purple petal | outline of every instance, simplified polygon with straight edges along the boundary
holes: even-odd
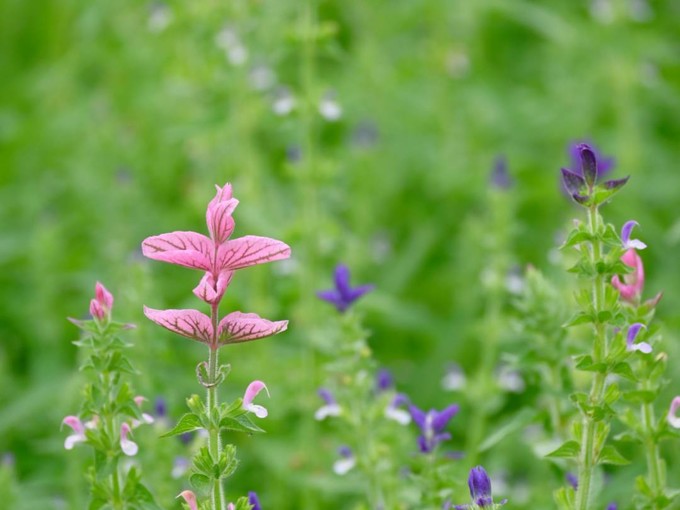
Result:
[[[439,431],[443,430],[451,419],[456,415],[459,410],[459,406],[455,404],[446,408],[442,411],[436,414],[432,422],[432,426],[435,431]]]
[[[413,405],[409,405],[409,411],[414,421],[418,427],[422,430],[425,428],[426,414],[421,410]]]
[[[388,369],[380,369],[376,377],[376,388],[378,392],[383,392],[388,390],[392,388],[394,384],[393,377],[391,373]]]
[[[354,455],[350,447],[346,445],[343,445],[338,448],[338,455],[344,458],[350,458]]]
[[[596,156],[592,148],[586,144],[580,144],[579,147],[582,173],[584,180],[591,186],[595,183],[597,176],[597,161]]]
[[[640,330],[645,327],[643,323],[633,323],[629,328],[627,334],[627,347],[631,348]]]
[[[571,195],[578,194],[582,188],[586,186],[585,180],[580,176],[566,169],[562,168],[561,170],[563,182],[567,191]]]
[[[349,282],[350,278],[350,273],[349,269],[346,265],[340,264],[335,268],[335,284],[336,288],[340,295],[344,297],[344,296],[348,295],[351,290]]]
[[[395,408],[400,406],[409,404],[410,401],[407,395],[402,393],[397,393],[392,401],[390,405]]]
[[[606,181],[604,184],[605,188],[611,190],[617,190],[624,186],[628,181],[630,177],[631,176],[627,176],[627,177],[619,179]]]
[[[346,295],[347,300],[351,303],[368,292],[374,289],[374,285],[370,284],[367,284],[350,289]]]
[[[624,246],[628,245],[630,239],[630,235],[634,227],[639,225],[637,221],[633,220],[630,220],[623,225],[621,232],[621,238]]]
[[[332,394],[328,389],[324,388],[319,388],[317,392],[318,394],[324,401],[327,405],[333,405],[337,403]]]

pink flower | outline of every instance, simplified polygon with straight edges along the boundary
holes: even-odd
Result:
[[[73,434],[69,435],[66,439],[64,443],[64,449],[71,450],[78,442],[85,442],[87,439],[85,435],[85,427],[79,418],[75,416],[67,416],[63,419],[62,424],[70,427],[74,432]]]
[[[135,428],[139,426],[143,423],[150,424],[154,423],[154,418],[147,413],[142,413],[142,420],[132,419],[131,424],[132,428]],[[137,406],[141,409],[143,402],[147,401],[146,397],[140,396],[136,396],[133,400]]]
[[[206,217],[210,238],[192,231],[178,231],[149,237],[142,242],[142,253],[149,258],[205,271],[206,275],[193,291],[198,297],[211,304],[219,303],[231,278],[231,271],[263,263],[284,259],[290,257],[290,246],[280,241],[266,237],[250,236],[229,240],[234,228],[232,214],[239,202],[232,197],[231,184],[226,184],[223,188],[217,187],[217,194],[208,204]]]
[[[198,510],[197,504],[197,500],[195,494],[189,490],[185,490],[180,493],[176,498],[182,497],[189,506],[190,510]]]
[[[667,417],[667,421],[673,428],[680,429],[680,417],[678,417],[676,413],[680,407],[680,396],[677,396],[672,400]]]
[[[227,506],[227,510],[235,510],[235,507],[234,503],[230,502]]]
[[[255,380],[249,384],[245,392],[243,399],[242,407],[248,411],[254,413],[259,418],[264,418],[268,416],[268,412],[266,408],[260,405],[253,404],[252,402],[262,389],[264,389],[269,397],[268,389],[263,381]]]
[[[125,422],[121,424],[120,431],[120,445],[121,449],[125,455],[132,456],[136,455],[138,451],[138,445],[127,437],[131,434],[131,428],[129,424]]]
[[[612,285],[620,292],[622,299],[631,303],[637,303],[642,293],[644,284],[644,270],[642,261],[634,248],[629,248],[620,259],[626,265],[634,269],[632,272],[623,276],[623,283],[617,274],[611,280]]]
[[[97,282],[95,288],[95,298],[91,300],[89,310],[91,316],[95,319],[99,321],[105,320],[110,315],[114,300],[112,294],[99,282]]]

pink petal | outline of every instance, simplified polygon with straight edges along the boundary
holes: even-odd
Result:
[[[288,321],[278,321],[274,322],[260,318],[257,314],[251,313],[232,312],[222,319],[218,327],[218,336],[220,345],[250,341],[276,334],[287,329]]]
[[[267,393],[269,395],[268,389],[265,384],[265,383],[259,380],[253,380],[248,386],[245,392],[243,399],[243,405],[249,405],[259,393],[264,389]]]
[[[215,244],[221,244],[227,240],[233,232],[235,223],[231,215],[239,202],[235,199],[228,200],[209,204],[206,213],[206,221],[212,238]]]
[[[192,339],[208,344],[211,342],[213,329],[210,318],[204,314],[196,310],[179,310],[175,309],[161,310],[152,309],[145,306],[144,313],[147,318],[171,331]]]
[[[189,506],[191,510],[197,510],[197,502],[195,494],[191,491],[189,490],[185,490],[180,493],[177,497],[177,498],[182,497]]]
[[[106,313],[100,302],[93,298],[90,302],[89,312],[91,316],[95,319],[100,320],[104,320],[106,316]]]
[[[138,451],[138,445],[128,438],[131,431],[130,425],[125,422],[121,424],[120,433],[120,443],[121,449],[125,455],[132,456],[136,455]]]
[[[113,296],[100,282],[96,282],[95,289],[95,298],[105,309],[111,310],[113,306]]]
[[[146,238],[142,244],[142,251],[145,256],[152,259],[171,263],[196,269],[211,270],[211,262],[214,249],[214,244],[211,239],[201,234],[189,231],[179,231]]]
[[[209,304],[214,304],[219,302],[222,298],[233,276],[233,271],[221,271],[218,276],[217,281],[215,281],[213,274],[210,272],[206,272],[196,288],[194,288],[193,293],[200,299]]]
[[[266,237],[252,236],[247,236],[240,238],[228,241],[219,247],[215,267],[216,270],[234,270],[254,265],[288,258],[290,255],[290,247],[286,244],[280,241]]]
[[[235,510],[235,506],[234,504],[230,502],[227,506],[227,510]]]
[[[83,434],[85,429],[80,419],[76,416],[69,415],[62,420],[62,424],[66,425],[73,429],[77,434]]]

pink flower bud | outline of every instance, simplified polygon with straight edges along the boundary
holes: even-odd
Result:
[[[644,286],[644,270],[642,260],[633,247],[625,252],[621,259],[624,264],[632,268],[634,271],[623,276],[623,283],[617,275],[613,277],[611,283],[620,293],[623,300],[632,303],[638,303]]]
[[[182,497],[189,506],[191,510],[198,510],[197,504],[197,500],[195,494],[189,490],[185,490],[180,493],[176,498]]]
[[[105,319],[106,313],[104,309],[101,305],[96,299],[91,299],[89,311],[91,316],[95,319],[100,321]]]
[[[112,310],[114,300],[113,295],[99,282],[97,282],[95,288],[95,298],[105,310],[110,311]]]

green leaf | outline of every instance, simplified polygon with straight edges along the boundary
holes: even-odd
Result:
[[[563,487],[553,492],[554,499],[557,505],[560,510],[569,510],[573,509],[575,500],[575,495],[574,491],[571,487],[567,488]]]
[[[536,414],[535,410],[524,408],[513,416],[509,421],[488,436],[487,437],[478,448],[479,453],[490,449],[506,437],[529,424],[535,418]]]
[[[577,245],[584,242],[588,242],[593,240],[593,236],[586,230],[576,229],[569,233],[567,238],[563,244],[560,248],[561,249]]]
[[[202,495],[206,495],[211,491],[212,487],[212,480],[208,476],[201,474],[196,473],[191,475],[189,479],[190,483],[194,489]]]
[[[173,429],[162,435],[159,437],[170,437],[199,429],[204,428],[202,423],[200,417],[192,413],[188,413],[183,415]]]
[[[244,415],[233,417],[226,416],[221,419],[219,425],[221,430],[226,430],[239,431],[249,433],[264,433],[265,431],[251,421],[247,414]]]
[[[583,355],[575,358],[576,363],[575,368],[584,371],[603,373],[606,373],[607,369],[607,364],[600,362],[595,364],[591,355]]]
[[[605,445],[601,452],[598,459],[600,463],[604,464],[621,465],[626,465],[631,462],[622,456],[614,446],[610,445]]]
[[[565,328],[574,326],[593,322],[593,318],[592,315],[584,312],[579,312],[574,315],[566,322],[561,326]]]
[[[564,443],[558,448],[552,452],[546,455],[546,457],[559,458],[578,458],[580,450],[580,445],[576,440],[571,440]]]
[[[616,363],[612,369],[612,372],[623,377],[632,381],[637,382],[638,380],[629,364],[626,362],[619,362],[621,363]]]

